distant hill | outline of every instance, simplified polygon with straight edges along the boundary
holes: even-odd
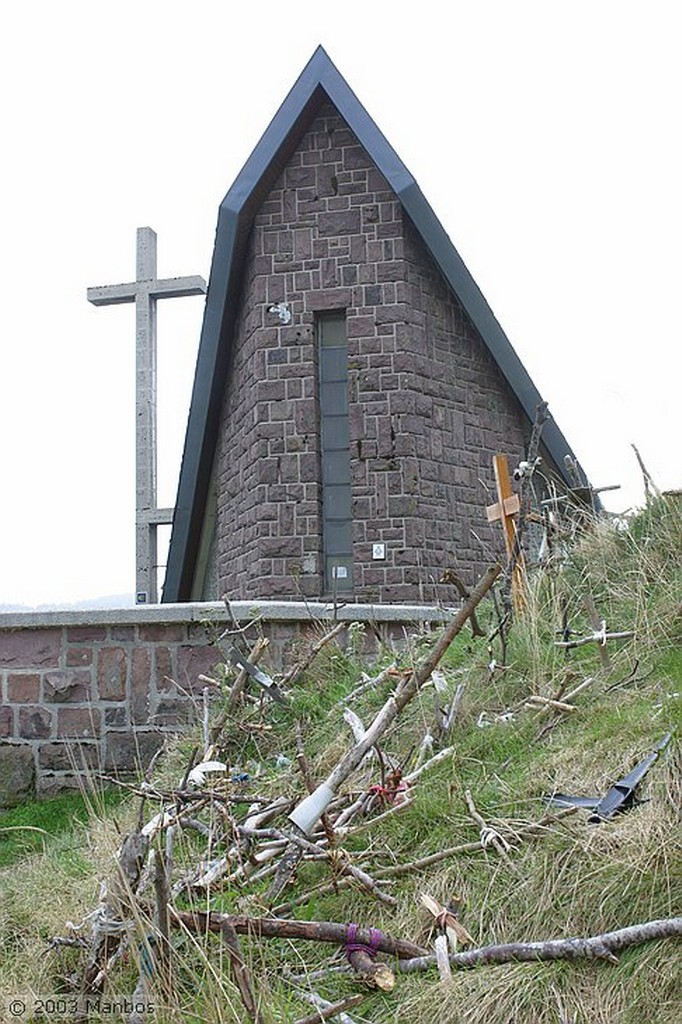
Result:
[[[123,594],[107,595],[73,602],[45,603],[30,605],[15,603],[0,603],[0,613],[23,613],[57,611],[86,610],[114,608],[127,608],[135,605],[134,595],[131,593]]]

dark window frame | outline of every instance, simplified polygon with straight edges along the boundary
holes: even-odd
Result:
[[[348,400],[348,345],[345,310],[319,312],[316,318],[316,335],[318,362],[318,387],[320,442],[320,472],[323,575],[325,591],[331,593],[349,593],[353,588],[352,508]]]

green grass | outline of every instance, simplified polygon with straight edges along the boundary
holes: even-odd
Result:
[[[74,842],[80,846],[84,832],[83,826],[95,815],[102,815],[116,807],[126,797],[123,792],[116,790],[105,790],[100,793],[85,796],[79,793],[66,793],[45,800],[25,802],[13,808],[0,812],[0,869],[16,863],[37,852],[45,852],[55,845],[55,838],[73,834]],[[74,864],[79,859],[74,856]]]
[[[568,562],[534,577],[529,613],[512,628],[503,666],[500,643],[471,638],[468,628],[455,640],[442,665],[449,695],[464,682],[464,698],[451,740],[455,750],[413,787],[411,807],[346,837],[342,845],[351,862],[366,869],[399,901],[395,909],[378,902],[356,886],[325,894],[317,888],[331,879],[329,863],[301,863],[293,885],[278,900],[304,898],[291,916],[309,920],[354,921],[429,945],[428,923],[418,900],[423,891],[443,901],[456,895],[463,899],[462,920],[479,944],[593,934],[680,912],[682,877],[679,813],[681,795],[679,735],[651,770],[640,791],[646,802],[608,823],[594,827],[580,811],[535,838],[514,839],[514,830],[546,814],[546,795],[556,789],[579,794],[601,793],[642,759],[666,732],[679,728],[682,684],[682,522],[679,511],[661,502],[645,511],[626,532],[602,525],[587,534]],[[680,1015],[674,941],[667,940],[624,951],[618,964],[588,961],[508,965],[456,972],[450,985],[443,988],[434,972],[400,977],[392,994],[371,993],[351,1015],[359,1024],[428,1024],[435,1019],[461,1024],[669,1024]],[[0,955],[0,995],[27,986],[49,992],[79,965],[78,950],[44,957],[45,941],[96,906],[99,880],[111,875],[113,853],[137,814],[138,803],[117,795],[118,807],[100,806],[94,816],[73,796],[7,812],[1,824],[39,827],[50,833],[0,832],[0,855],[11,868],[0,873],[3,936],[9,936]],[[326,647],[295,688],[290,705],[246,705],[238,728],[227,733],[221,753],[229,763],[251,771],[251,792],[302,797],[304,790],[295,762],[295,730],[300,723],[313,779],[321,781],[350,745],[350,732],[342,721],[343,698],[359,683],[358,631],[353,652]],[[240,1022],[246,1018],[219,939],[173,933],[178,988],[176,1006],[159,1015],[164,1024]],[[285,981],[286,970],[302,974],[339,959],[334,947],[313,943],[241,939],[267,1024],[292,1021],[311,1012]],[[590,629],[581,601],[590,592],[610,627],[636,630],[635,639],[610,647],[613,666],[606,674],[594,646],[566,653],[554,646],[565,606],[575,630]],[[408,761],[434,717],[434,688],[428,684],[380,743],[386,763]],[[391,867],[480,838],[463,796],[469,789],[480,813],[511,840],[508,862],[490,848],[461,854],[404,875],[391,875]],[[262,914],[267,912],[268,878],[258,883],[227,881],[210,893],[179,897],[178,906]],[[595,681],[575,699],[576,712],[557,716],[525,706],[531,693],[551,697],[589,677]],[[197,738],[187,737],[158,763],[157,781],[174,785]],[[189,831],[176,839],[176,878],[205,852],[202,836]],[[362,989],[353,976],[331,974],[314,985],[330,1001]],[[367,726],[396,684],[389,679],[378,692],[367,692],[352,704]],[[418,630],[398,660],[405,669],[421,658],[434,638]],[[131,992],[137,975],[134,959],[115,967],[111,990]],[[368,761],[348,783],[357,792],[380,778],[377,761]],[[140,932],[149,931],[150,891],[141,898]],[[478,616],[491,629],[496,618],[489,602]],[[379,663],[387,665],[397,654],[385,649]],[[224,854],[229,838],[210,853]],[[148,816],[160,808],[150,801]]]

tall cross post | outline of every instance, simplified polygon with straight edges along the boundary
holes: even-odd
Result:
[[[157,603],[157,526],[172,523],[173,508],[157,508],[157,360],[156,305],[158,299],[206,294],[206,284],[201,275],[161,279],[157,279],[157,235],[150,227],[139,227],[137,231],[136,280],[129,283],[87,288],[87,300],[96,306],[100,306],[135,302],[136,311],[136,603]]]
[[[516,518],[520,511],[520,496],[512,491],[508,460],[506,456],[498,454],[493,457],[493,465],[498,499],[497,503],[486,508],[487,522],[501,521],[503,529],[507,557],[510,562],[514,554],[516,538]],[[517,613],[523,612],[526,605],[526,580],[525,563],[522,551],[518,551],[512,574],[512,595]]]

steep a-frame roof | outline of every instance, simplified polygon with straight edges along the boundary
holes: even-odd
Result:
[[[189,600],[204,518],[244,266],[252,223],[259,208],[323,104],[331,101],[395,193],[441,273],[461,303],[531,422],[541,397],[485,299],[416,182],[322,48],[318,47],[221,203],[175,511],[163,597],[164,602]],[[544,447],[563,474],[564,456],[574,454],[555,422],[551,420],[545,424],[542,437]]]

